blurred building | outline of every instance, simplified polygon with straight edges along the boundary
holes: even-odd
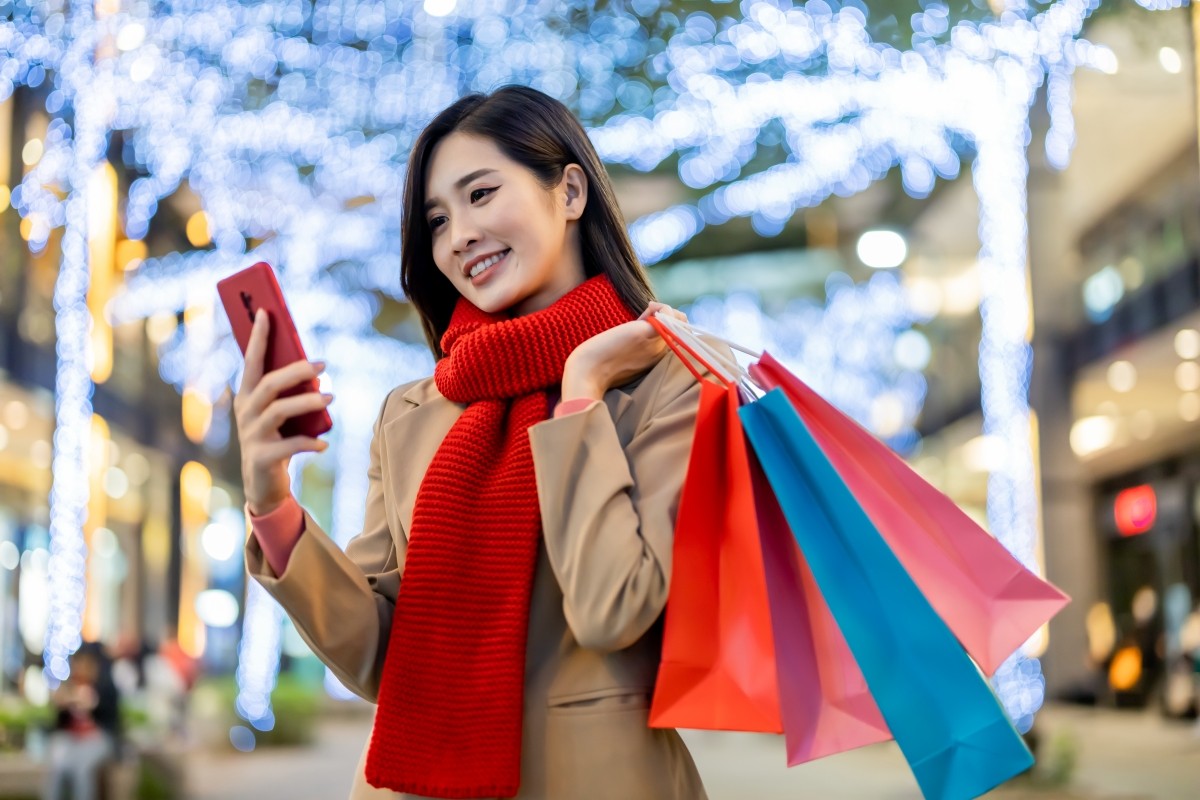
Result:
[[[1044,661],[1049,696],[1191,713],[1197,705],[1184,654],[1200,631],[1200,262],[1200,160],[1197,155],[1195,42],[1188,9],[1152,12],[1133,7],[1097,18],[1085,35],[1114,54],[1102,72],[1080,70],[1043,90],[1031,121],[1027,199],[1034,358],[1031,391],[1041,511],[1039,561],[1074,601],[1029,648]],[[664,301],[689,308],[694,320],[746,340],[778,343],[812,382],[905,456],[974,518],[987,525],[989,479],[1005,473],[1005,443],[984,434],[979,361],[981,348],[980,207],[970,172],[972,142],[944,146],[952,165],[917,192],[896,169],[864,188],[793,213],[790,207],[733,213],[657,253],[651,279]],[[150,170],[128,131],[112,130],[106,155],[88,186],[93,401],[86,564],[85,638],[155,646],[171,638],[215,672],[232,672],[254,590],[243,579],[240,551],[245,525],[228,390],[218,397],[187,383],[207,357],[223,356],[231,376],[238,362],[211,290],[188,295],[183,310],[111,325],[108,304],[144,261],[215,251],[203,202],[184,179],[163,197],[129,203],[132,169]],[[52,301],[60,263],[62,224],[11,209],[10,193],[41,159],[64,121],[46,114],[50,90],[42,74],[0,104],[0,567],[0,692],[39,674],[48,595],[48,510],[54,452],[56,311]],[[277,87],[281,109],[338,104],[316,90],[346,94],[345,126],[322,169],[313,167],[327,141],[304,141],[299,162],[285,138],[262,145],[280,174],[320,175],[322,191],[356,189],[328,206],[302,206],[309,235],[336,243],[326,253],[301,236],[275,253],[335,279],[298,286],[334,348],[343,333],[420,341],[410,310],[399,295],[395,259],[350,247],[319,225],[350,238],[391,242],[389,185],[358,192],[354,173],[341,185],[334,172],[370,168],[360,123],[371,103],[338,58],[398,53],[414,32],[397,37],[363,24],[370,46],[352,43],[328,65],[302,59]],[[611,167],[622,209],[630,223],[685,206],[684,229],[717,184],[765,166],[794,162],[789,130],[773,118],[739,144],[754,157],[725,153],[729,176],[707,181],[704,159],[691,159],[688,185],[681,160],[663,157],[645,172],[636,157]],[[364,493],[366,441],[351,436],[303,469],[302,503],[337,536],[353,534],[355,492]],[[257,691],[270,693],[279,654],[315,666],[304,644],[273,607],[259,616]],[[638,79],[623,83],[620,105],[592,90],[581,95],[595,107],[652,115],[651,90]],[[242,229],[225,224],[237,258],[285,235],[254,220]],[[336,424],[339,433],[372,416],[375,384],[339,395],[361,403]],[[405,146],[385,129],[374,157],[392,170]],[[383,110],[406,136],[412,124],[397,89]],[[396,352],[345,349],[364,374]],[[853,297],[853,313],[837,327],[828,311],[838,291]],[[123,29],[119,50],[137,51],[148,31],[140,22]],[[240,188],[263,176],[231,157],[229,181]],[[294,190],[294,183],[266,183],[242,201]],[[717,26],[696,13],[694,37]],[[266,87],[256,77],[247,90],[255,104]],[[131,228],[123,217],[132,206],[145,218]],[[342,507],[332,499],[337,469]]]
[[[88,305],[93,315],[91,377],[95,383],[88,478],[89,502],[83,531],[88,550],[83,638],[118,648],[153,648],[178,636],[184,650],[197,657],[205,655],[206,624],[197,615],[197,599],[204,590],[221,587],[241,596],[241,562],[232,558],[240,548],[242,530],[237,465],[229,452],[202,446],[211,409],[197,408],[159,377],[157,347],[188,322],[188,314],[169,315],[111,326],[105,308],[127,272],[135,269],[150,249],[179,249],[187,226],[168,210],[146,240],[127,240],[118,233],[128,179],[110,161],[97,168],[90,188],[95,199],[89,221],[91,276]],[[55,229],[45,246],[31,252],[28,242],[37,218],[21,218],[9,205],[10,191],[41,158],[50,126],[43,88],[19,87],[0,109],[0,354],[0,692],[24,687],[34,699],[40,692],[43,641],[49,614],[49,519],[55,415],[56,316],[52,301],[61,255],[61,229]],[[211,566],[204,547],[206,527],[221,516],[222,507],[233,510],[225,557],[235,568],[230,576]],[[236,658],[236,637],[220,649],[210,648],[212,662],[231,667]]]
[[[1047,151],[1051,106],[1065,101],[1044,87],[1030,122],[1028,218],[1034,361],[1030,387],[1041,510],[1039,561],[1050,578],[1074,599],[1029,646],[1043,661],[1048,697],[1136,707],[1156,706],[1172,717],[1195,714],[1197,703],[1188,650],[1200,646],[1200,245],[1200,160],[1198,156],[1195,41],[1190,9],[1154,12],[1129,7],[1097,19],[1084,31],[1091,42],[1111,48],[1116,60],[1106,71],[1076,71],[1068,87],[1074,115],[1069,162]],[[772,325],[798,297],[820,300],[829,293],[831,274],[860,285],[881,267],[900,276],[919,318],[911,333],[895,340],[896,365],[919,368],[927,384],[914,425],[920,441],[888,440],[925,476],[986,527],[989,477],[1005,470],[1003,446],[983,431],[979,362],[981,341],[980,207],[969,172],[920,199],[909,196],[895,173],[852,196],[831,198],[766,236],[737,220],[698,235],[680,253],[651,270],[663,299],[682,306],[740,290],[749,294]],[[630,219],[687,199],[677,182],[659,177],[617,174],[617,189]],[[864,234],[901,232],[907,250],[896,263],[870,264],[862,249]],[[889,436],[888,414],[855,415],[885,439]],[[752,314],[732,326],[753,338]],[[821,391],[838,394],[837,377]],[[856,346],[852,332],[840,346]]]
[[[1196,701],[1188,650],[1199,646],[1200,552],[1198,544],[1200,421],[1200,160],[1197,155],[1196,69],[1188,9],[1152,15],[1134,11],[1098,21],[1087,30],[1090,39],[1110,47],[1118,59],[1110,73],[1076,72],[1072,85],[1075,145],[1066,169],[1051,168],[1044,144],[1050,123],[1043,108],[1032,119],[1028,206],[1034,354],[1031,394],[1039,453],[1044,563],[1048,576],[1074,598],[1050,625],[1043,659],[1049,696],[1120,705],[1157,706],[1173,717],[1195,713]],[[920,426],[927,435],[916,464],[963,505],[984,516],[988,476],[999,469],[988,437],[982,435],[978,382],[970,369],[978,347],[978,287],[970,285],[970,271],[951,269],[939,276],[943,304],[970,309],[957,325],[943,315],[930,369],[931,391]],[[918,213],[912,228],[918,252],[930,252],[934,261],[967,265],[975,249],[972,192],[962,180]]]

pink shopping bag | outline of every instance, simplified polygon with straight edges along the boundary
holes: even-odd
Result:
[[[1065,594],[1024,567],[1003,545],[976,524],[947,497],[925,481],[874,436],[827,402],[767,353],[749,371],[765,389],[781,388],[835,469],[936,611],[985,673],[990,675],[1043,624],[1070,601]]]
[[[800,551],[763,471],[752,454],[750,464],[774,635],[779,679],[779,695],[789,767],[892,738],[890,733],[847,644]]]
[[[655,326],[702,384],[692,449],[676,522],[672,574],[666,612],[662,659],[650,714],[650,726],[784,733],[790,766],[891,738],[846,643],[799,550],[772,490],[747,444],[738,414],[739,396],[699,355],[652,320]],[[699,374],[682,350],[709,368],[717,383]]]

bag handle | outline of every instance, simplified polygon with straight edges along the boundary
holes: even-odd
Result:
[[[654,315],[661,324],[660,333],[664,329],[668,331],[671,339],[682,347],[715,375],[719,375],[725,387],[735,383],[741,391],[745,402],[752,402],[766,390],[751,374],[747,369],[710,345],[697,335],[699,330],[676,318],[660,312]],[[761,355],[741,346],[733,345],[726,340],[711,334],[705,333],[745,353],[761,357]]]
[[[743,403],[753,402],[767,390],[759,385],[746,369],[695,335],[689,325],[659,311],[650,320],[663,339],[681,359],[698,380],[705,380],[693,367],[680,351],[681,348],[712,373],[723,387],[736,386]]]
[[[699,364],[707,369],[717,378],[721,385],[727,387],[730,382],[722,370],[716,369],[679,338],[655,315],[647,318],[647,320],[661,336],[667,345],[683,363],[698,381],[704,381],[708,379],[692,364],[691,358],[695,359]]]
[[[756,351],[706,330],[700,328],[690,323],[679,320],[673,317],[666,317],[668,323],[674,323],[678,326],[684,328],[696,337],[705,336],[723,343],[732,349],[739,351],[749,356],[757,361],[762,358],[763,353]],[[706,344],[701,339],[701,344]]]

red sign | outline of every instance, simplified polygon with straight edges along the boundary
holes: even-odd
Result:
[[[1142,485],[1121,491],[1117,496],[1114,503],[1114,514],[1117,530],[1122,537],[1129,537],[1145,533],[1153,527],[1157,513],[1157,499],[1153,488],[1149,485]]]

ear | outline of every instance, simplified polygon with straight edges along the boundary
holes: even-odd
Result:
[[[568,220],[578,220],[582,215],[587,203],[588,187],[588,179],[586,174],[578,164],[571,163],[565,167],[560,185],[560,192],[565,193],[565,215]]]

